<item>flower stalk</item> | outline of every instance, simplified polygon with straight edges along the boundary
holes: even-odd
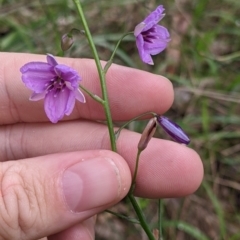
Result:
[[[138,149],[136,160],[135,169],[134,167],[134,172],[132,180],[132,183],[130,188],[129,195],[133,194],[135,187],[136,183],[136,179],[138,170],[139,161],[141,152],[143,151]]]
[[[147,112],[145,113],[144,113],[138,116],[133,118],[124,124],[120,127],[119,128],[116,132],[115,130],[115,134],[116,138],[117,138],[122,130],[128,125],[132,122],[137,120],[143,117],[148,115],[152,115],[153,117],[157,116],[157,114],[153,112]]]
[[[129,33],[124,34],[118,41],[112,53],[110,58],[104,68],[104,69],[105,75],[112,64],[113,62],[113,60],[114,58],[118,48],[122,40],[127,36],[131,34],[133,34],[133,32],[129,32]]]
[[[158,235],[159,233],[158,238],[158,240],[163,240],[163,233],[162,229],[163,215],[163,207],[164,209],[163,201],[162,199],[158,199]]]
[[[106,73],[112,63],[112,60],[119,45],[121,41],[121,38],[119,41],[105,69],[102,68],[100,60],[91,34],[86,20],[83,11],[81,4],[79,0],[73,0],[77,8],[78,13],[82,22],[85,32],[85,34],[87,38],[94,57],[97,69],[99,75],[102,93],[103,102],[102,102],[104,109],[106,117],[109,132],[112,151],[113,151],[117,152],[115,135],[113,127],[113,123],[110,110],[108,97],[106,83]],[[141,210],[141,209],[137,203],[137,202],[132,193],[131,192],[128,196],[128,197],[138,217],[141,225],[145,231],[149,239],[150,240],[155,240],[155,239],[151,231]],[[137,169],[135,169],[136,173],[135,172],[134,182],[136,179]],[[140,152],[139,150],[139,154],[140,156]]]
[[[121,214],[119,214],[110,210],[105,210],[105,212],[109,213],[123,219],[127,220],[129,222],[136,224],[140,224],[140,222],[136,219],[130,218]]]
[[[90,91],[84,87],[80,85],[79,87],[84,91],[92,98],[96,101],[103,105],[104,105],[104,100],[98,96],[94,94]]]
[[[94,57],[96,65],[100,80],[103,102],[102,102],[104,109],[106,117],[107,124],[110,138],[111,146],[112,151],[116,152],[117,150],[113,125],[112,117],[111,115],[108,97],[106,83],[105,72],[101,65],[101,64],[95,45],[90,31],[83,11],[81,4],[79,0],[73,0],[77,8],[78,13],[82,22],[84,30]]]
[[[134,194],[128,194],[128,198],[130,201],[139,219],[139,221],[142,227],[147,235],[149,239],[150,240],[155,240],[155,238],[146,221],[145,217],[134,196],[132,195]]]

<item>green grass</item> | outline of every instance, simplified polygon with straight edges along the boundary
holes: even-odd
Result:
[[[165,200],[164,229],[165,239],[240,239],[240,192],[238,186],[240,179],[240,115],[240,95],[240,1],[232,0],[211,0],[162,1],[154,0],[147,1],[123,0],[110,1],[106,0],[96,1],[84,0],[83,4],[88,18],[94,20],[89,23],[102,59],[107,60],[116,42],[121,34],[133,30],[135,25],[140,22],[149,10],[162,3],[166,9],[166,15],[161,23],[171,29],[172,43],[164,53],[154,57],[155,63],[154,67],[146,66],[140,60],[133,40],[130,36],[121,45],[115,61],[120,64],[142,69],[166,76],[172,81],[175,87],[176,100],[167,114],[170,118],[174,118],[187,132],[191,138],[191,145],[200,155],[203,160],[205,171],[204,183],[196,193],[184,199]],[[46,1],[0,0],[0,50],[10,52],[27,52],[44,54],[48,52],[57,55],[60,51],[60,37],[72,28],[82,29],[71,1],[56,0]],[[83,34],[75,35],[75,44],[65,56],[82,57],[92,57]],[[156,212],[152,209],[155,203],[148,202],[141,202],[149,205],[150,210],[146,210],[146,214],[153,224],[156,219]],[[139,236],[139,230],[137,226],[128,232],[124,239],[128,236]],[[99,232],[97,239],[106,239]],[[142,129],[141,124],[136,124],[135,128]]]

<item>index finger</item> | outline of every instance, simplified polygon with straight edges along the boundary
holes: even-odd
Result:
[[[138,70],[113,64],[110,68],[107,74],[107,85],[112,116],[115,121],[124,121],[146,112],[151,111],[161,114],[165,112],[171,105],[173,101],[173,90],[171,82],[167,79],[161,76]],[[20,122],[40,122],[49,121],[46,116],[43,105],[43,100],[36,102],[29,101],[29,96],[31,95],[31,91],[25,87],[21,79],[21,74],[19,69],[25,64],[29,62],[36,61],[46,62],[46,56],[40,55],[17,53],[0,53],[1,64],[0,67],[0,124],[10,124]],[[82,78],[81,84],[96,95],[101,96],[101,88],[97,71],[94,60],[88,59],[56,58],[58,62],[74,68]],[[95,101],[85,94],[86,100],[85,104],[77,102],[71,115],[63,119],[68,120],[83,118],[93,120],[104,120],[105,116],[103,108],[99,103]]]

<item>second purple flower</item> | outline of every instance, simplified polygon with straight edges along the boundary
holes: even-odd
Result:
[[[163,14],[164,10],[164,6],[160,5],[152,12],[139,24],[135,27],[134,34],[136,38],[136,43],[139,53],[141,60],[147,64],[154,65],[151,55],[155,55],[160,53],[161,52],[167,47],[168,43],[170,40],[170,35],[168,31],[164,26],[158,25],[158,22],[163,18],[165,14]]]
[[[75,99],[85,104],[85,98],[82,92],[80,91],[79,86],[81,79],[78,73],[73,69],[67,66],[62,64],[58,64],[55,59],[51,54],[47,54],[47,62],[30,62],[24,65],[20,70],[22,74],[22,79],[26,86],[33,91],[33,93],[30,98],[30,100],[35,101],[45,98],[44,103],[44,107],[46,114],[51,122],[56,123],[66,115],[70,115],[74,107],[75,103]]]

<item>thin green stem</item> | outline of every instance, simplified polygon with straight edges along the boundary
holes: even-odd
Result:
[[[94,57],[97,69],[99,75],[102,93],[103,101],[104,99],[104,103],[103,105],[106,117],[107,124],[109,133],[112,151],[117,151],[115,137],[112,119],[110,109],[108,97],[106,83],[105,77],[105,73],[102,67],[93,39],[87,23],[83,10],[81,5],[80,0],[73,0],[77,8],[78,13],[82,22],[84,30],[85,30],[85,34],[87,38]]]
[[[129,33],[124,34],[118,41],[114,49],[110,58],[104,68],[104,70],[105,74],[106,74],[111,65],[112,65],[114,57],[121,42],[125,37],[131,34],[133,34],[133,32],[129,32]]]
[[[147,235],[149,239],[149,240],[153,240],[155,239],[147,223],[143,213],[136,200],[134,196],[133,197],[133,192],[135,188],[136,183],[136,179],[138,170],[138,166],[140,157],[140,155],[142,151],[138,149],[136,160],[136,163],[134,172],[132,182],[130,189],[130,190],[127,196],[129,199],[138,217],[140,223],[142,227]]]
[[[102,97],[104,109],[106,117],[108,127],[110,138],[112,150],[116,152],[117,151],[116,146],[115,136],[114,132],[112,119],[110,110],[108,98],[107,91],[105,75],[107,71],[106,71],[102,68],[100,60],[91,34],[86,21],[81,4],[79,0],[73,0],[77,8],[78,13],[82,22],[85,32],[85,34],[87,38],[94,57],[97,69],[99,75],[102,93]],[[150,240],[155,240],[155,239],[152,233],[138,204],[131,192],[127,195],[139,219],[139,221],[142,227],[146,233],[149,239]],[[135,183],[137,172],[138,165],[137,167],[137,165],[139,160],[140,152],[139,152],[137,157],[137,161],[134,175],[133,179]],[[115,48],[114,52],[110,59],[113,58],[117,48]],[[107,69],[108,70],[111,64],[111,61]],[[147,114],[143,114],[142,116],[146,115]],[[117,44],[119,45],[121,41]]]
[[[149,239],[150,240],[155,240],[155,238],[152,233],[147,223],[146,222],[145,216],[143,215],[142,211],[133,195],[129,193],[128,198],[130,201],[139,219],[139,221],[142,227],[147,235]]]
[[[116,132],[115,130],[115,136],[118,136],[119,134],[122,130],[123,129],[129,124],[134,121],[137,120],[142,117],[148,115],[153,115],[155,117],[157,114],[153,112],[148,112],[144,113],[130,120],[124,124],[120,127],[119,128]]]
[[[84,87],[80,85],[80,88],[84,91],[92,98],[96,101],[102,104],[103,106],[104,104],[105,103],[103,99],[98,96],[94,94]]]
[[[140,222],[136,219],[130,218],[121,214],[119,214],[110,210],[105,210],[105,212],[107,212],[118,217],[126,220],[135,224],[140,224]]]
[[[163,240],[163,233],[162,229],[163,213],[163,206],[164,208],[163,201],[160,199],[158,199],[158,225],[159,235],[158,239],[161,240]]]
[[[133,176],[132,181],[131,187],[129,193],[132,194],[133,194],[133,192],[135,188],[136,180],[138,169],[139,162],[140,156],[140,155],[142,151],[138,149],[136,160],[136,162]]]

